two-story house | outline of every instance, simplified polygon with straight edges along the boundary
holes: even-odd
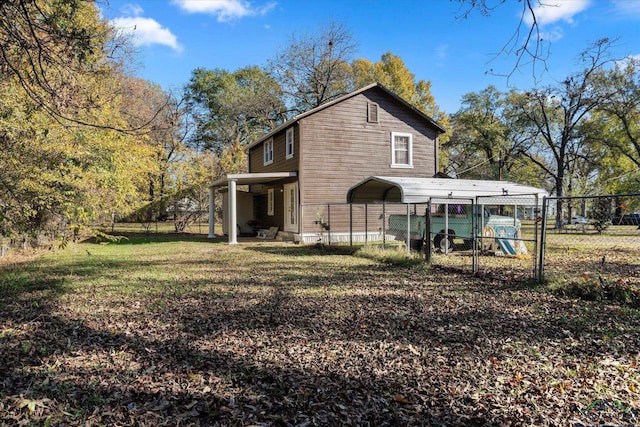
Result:
[[[282,236],[303,242],[306,236],[316,234],[319,228],[314,206],[331,203],[345,203],[348,190],[367,177],[375,175],[429,178],[436,176],[438,161],[438,136],[445,131],[439,124],[388,89],[376,82],[295,117],[248,146],[249,173],[243,174],[231,174],[210,185],[211,200],[215,188],[226,186],[229,191],[224,215],[228,221],[229,243],[235,243],[238,228],[244,229],[247,217],[263,227],[278,227]],[[245,184],[249,184],[249,193],[238,194],[236,187]],[[213,236],[213,209],[210,213],[210,236]],[[332,223],[339,224],[339,219],[333,218]]]

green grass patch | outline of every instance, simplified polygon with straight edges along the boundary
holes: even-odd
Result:
[[[354,254],[359,257],[370,259],[387,264],[398,266],[412,266],[423,265],[425,262],[425,257],[423,253],[417,252],[413,252],[407,253],[406,246],[402,245],[387,245],[385,246],[372,244],[360,247]]]

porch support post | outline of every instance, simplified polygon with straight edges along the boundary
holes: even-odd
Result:
[[[208,234],[208,238],[215,238],[214,229],[214,217],[215,205],[214,207],[215,200],[214,187],[209,187],[209,200],[208,223],[209,230]]]
[[[228,188],[229,214],[229,239],[228,244],[230,245],[237,244],[237,217],[236,194],[236,183],[237,183],[235,179],[231,179],[230,178]]]

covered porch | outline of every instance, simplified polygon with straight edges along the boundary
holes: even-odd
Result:
[[[228,199],[226,216],[228,219],[228,244],[238,244],[238,192],[237,185],[244,185],[267,184],[276,181],[289,179],[297,176],[297,172],[275,172],[273,173],[256,173],[228,174],[209,185],[209,231],[208,238],[215,238],[214,228],[215,216],[215,190],[224,188],[228,188]]]

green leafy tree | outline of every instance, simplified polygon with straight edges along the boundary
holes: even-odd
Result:
[[[152,166],[150,149],[133,135],[119,130],[143,129],[150,120],[135,122],[124,113],[129,112],[122,91],[124,78],[120,63],[110,56],[114,51],[114,35],[92,1],[17,0],[13,2],[0,2],[0,77],[0,148],[3,154],[0,163],[3,173],[0,179],[0,234],[11,235],[44,231],[61,232],[69,224],[87,223],[115,212],[122,214],[132,211],[140,204],[142,184]]]
[[[102,19],[94,1],[86,0],[65,1],[61,0],[17,0],[0,2],[0,75],[15,82],[20,90],[30,99],[34,106],[41,109],[63,124],[100,126],[111,128],[111,124],[100,124],[91,122],[90,110],[99,108],[113,99],[112,95],[105,96],[103,85],[106,78],[116,69],[121,67],[123,56],[127,52],[126,44],[116,38],[107,22]]]
[[[583,70],[572,75],[559,85],[525,92],[514,98],[513,102],[519,117],[518,121],[531,143],[528,150],[524,152],[530,160],[540,167],[553,181],[555,194],[560,197],[566,195],[567,181],[578,158],[588,157],[584,150],[587,141],[579,128],[601,104],[607,100],[610,94],[599,90],[594,83],[595,74],[609,61],[608,50],[612,41],[603,38],[581,54]],[[556,220],[558,226],[562,224],[563,212],[563,203],[559,202]]]
[[[139,189],[144,181],[148,168],[152,167],[149,148],[136,142],[131,135],[104,128],[94,127],[79,127],[72,129],[61,124],[24,94],[18,84],[5,81],[1,85],[4,95],[0,101],[0,144],[3,153],[0,163],[3,173],[0,183],[0,208],[2,219],[2,234],[13,235],[27,232],[36,233],[41,230],[61,231],[68,223],[85,223],[113,212],[129,212],[140,202]],[[126,125],[115,108],[111,106],[94,112],[92,119],[98,124],[107,122]]]
[[[236,145],[243,146],[269,131],[284,120],[284,107],[281,101],[282,94],[279,85],[268,73],[257,67],[249,67],[232,72],[216,69],[217,70],[195,69],[185,92],[185,97],[195,124],[191,142],[196,146],[211,150],[218,155]]]
[[[601,70],[596,74],[595,85],[601,92],[611,94],[598,107],[596,114],[592,116],[586,132],[592,142],[603,152],[599,177],[603,188],[612,193],[617,192],[621,193],[638,191],[640,183],[640,61],[631,59],[616,63],[615,67],[605,70]]]
[[[477,93],[469,93],[463,96],[462,107],[452,118],[452,134],[447,146],[455,155],[451,158],[458,163],[451,166],[460,177],[500,179],[507,177],[521,154],[525,140],[512,123],[514,116],[510,111],[509,94],[501,93],[494,86],[490,86]]]
[[[612,202],[611,198],[606,197],[596,199],[591,209],[588,214],[590,219],[590,222],[597,231],[601,233],[608,228],[612,224],[611,219],[611,210]]]
[[[365,59],[356,59],[351,63],[352,75],[352,88],[359,88],[372,83],[379,82],[420,110],[433,118],[445,127],[449,124],[449,117],[438,106],[431,92],[431,81],[416,80],[416,76],[410,72],[401,58],[390,51],[382,55],[380,62],[373,63]]]

